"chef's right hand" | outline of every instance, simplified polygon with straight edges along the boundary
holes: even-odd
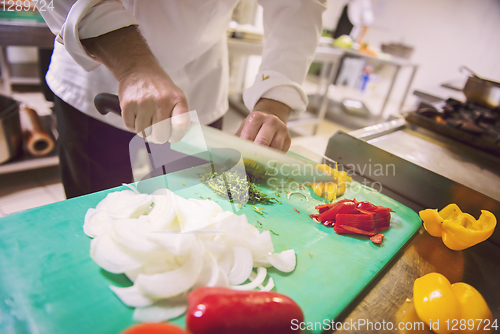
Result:
[[[171,79],[159,65],[155,64],[145,64],[146,66],[139,68],[134,68],[134,70],[124,74],[119,80],[119,85],[118,94],[122,111],[122,117],[126,126],[141,136],[150,136],[151,141],[157,143],[164,143],[169,140],[172,143],[178,142],[184,136],[188,129],[190,122],[186,97],[180,88],[175,85]]]

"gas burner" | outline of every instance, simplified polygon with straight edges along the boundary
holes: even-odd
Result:
[[[500,156],[500,108],[488,109],[469,102],[463,103],[451,98],[447,100],[442,108],[437,108],[431,105],[425,103],[421,103],[415,112],[410,113],[406,118],[408,122],[412,123],[433,131],[447,136],[475,147]]]

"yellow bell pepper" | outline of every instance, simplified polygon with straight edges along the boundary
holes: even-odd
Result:
[[[496,327],[492,322],[493,316],[486,302],[480,293],[473,287],[468,284],[461,282],[450,285],[452,289],[459,300],[461,307],[461,316],[457,326],[459,330],[458,333],[474,334],[475,333],[485,333],[490,332],[492,328]],[[483,321],[487,319],[487,322]]]
[[[459,319],[461,314],[459,300],[453,291],[450,283],[447,278],[440,274],[436,273],[431,273],[415,280],[414,284],[413,293],[415,309],[419,318],[427,324],[435,333],[442,334],[452,333],[446,326],[446,320],[450,321],[453,319]]]
[[[414,284],[413,293],[415,310],[419,318],[427,324],[434,332],[439,334],[458,333],[465,333],[469,334],[484,333],[491,329],[493,316],[486,302],[480,293],[473,287],[465,283],[456,283],[452,285],[445,276],[438,273],[430,273],[416,280]]]
[[[310,184],[310,185],[317,196],[327,198],[331,202],[344,193],[346,189],[346,185],[347,181],[352,181],[352,178],[348,176],[345,171],[340,171],[336,168],[332,168],[325,164],[321,164],[317,166],[318,170],[319,170],[333,177],[336,182],[319,182]]]
[[[453,250],[462,250],[477,244],[489,238],[493,233],[497,222],[496,218],[491,212],[484,210],[478,220],[469,214],[463,213],[456,204],[450,204],[439,212],[433,209],[427,209],[419,212],[420,217],[423,221],[424,227],[429,234],[436,237],[442,237],[443,243],[449,248]]]

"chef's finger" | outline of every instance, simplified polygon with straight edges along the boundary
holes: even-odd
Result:
[[[289,134],[287,130],[288,129],[282,129],[276,133],[272,141],[269,146],[276,149],[281,150],[286,152],[285,145],[287,138],[289,138]]]
[[[275,123],[272,119],[268,119],[262,126],[259,130],[259,131],[255,138],[254,142],[261,145],[266,146],[270,146],[273,141],[278,129]],[[280,146],[279,149],[281,149],[282,145],[282,141]]]
[[[243,127],[240,133],[240,137],[247,140],[254,141],[266,119],[266,114],[262,113],[263,112],[254,111],[244,120]]]
[[[187,104],[187,102],[185,99],[178,102],[174,107],[172,111],[172,117],[170,118],[171,126],[171,133],[169,141],[171,143],[176,143],[180,141],[188,131],[191,121]]]
[[[285,152],[286,152],[290,149],[291,143],[291,139],[289,135],[285,140],[284,144],[283,145],[282,151]]]
[[[137,115],[135,121],[135,130],[138,135],[142,137],[143,135],[147,136],[151,135],[151,131],[152,119],[155,112],[156,108],[155,104],[153,100],[148,100],[141,102],[138,106]]]
[[[135,122],[137,111],[137,104],[135,103],[121,103],[120,107],[122,111],[122,118],[127,128],[133,131],[135,131]]]
[[[155,114],[153,118],[152,133],[148,140],[154,143],[159,144],[163,144],[167,142],[170,138],[171,134],[171,125],[170,118],[167,118],[160,121],[157,120],[157,115]]]

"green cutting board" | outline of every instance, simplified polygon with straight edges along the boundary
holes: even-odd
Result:
[[[83,233],[82,227],[87,209],[95,207],[108,193],[128,188],[120,187],[32,209],[0,218],[0,333],[41,333],[60,334],[77,333],[109,334],[118,333],[133,323],[132,317],[133,309],[126,306],[109,290],[109,285],[125,286],[132,285],[125,276],[107,273],[95,264],[89,256],[90,238]],[[257,219],[262,225],[259,230],[270,229],[276,252],[293,248],[297,257],[297,266],[293,272],[286,274],[270,268],[269,273],[276,283],[276,291],[292,297],[301,307],[304,312],[306,322],[326,322],[337,317],[362,291],[388,263],[420,227],[421,221],[415,212],[390,198],[373,191],[361,191],[360,184],[354,183],[343,197],[364,200],[393,209],[390,229],[384,232],[386,236],[381,245],[374,245],[367,237],[338,235],[330,228],[315,223],[308,215],[315,212],[314,207],[324,201],[312,194],[307,202],[301,195],[292,195],[288,201],[285,193],[281,193],[282,204],[266,205],[264,217],[253,211],[251,204],[243,208],[237,214],[246,213],[249,222],[257,226]],[[201,184],[181,188],[184,181],[181,175],[177,178],[169,178],[169,187],[180,188],[176,193],[187,198],[211,197],[226,209],[231,207]],[[143,182],[140,187],[151,192],[165,184],[161,177]],[[184,327],[184,316],[173,321]],[[274,191],[265,189],[270,195],[275,196]],[[310,187],[302,191],[309,194]]]

